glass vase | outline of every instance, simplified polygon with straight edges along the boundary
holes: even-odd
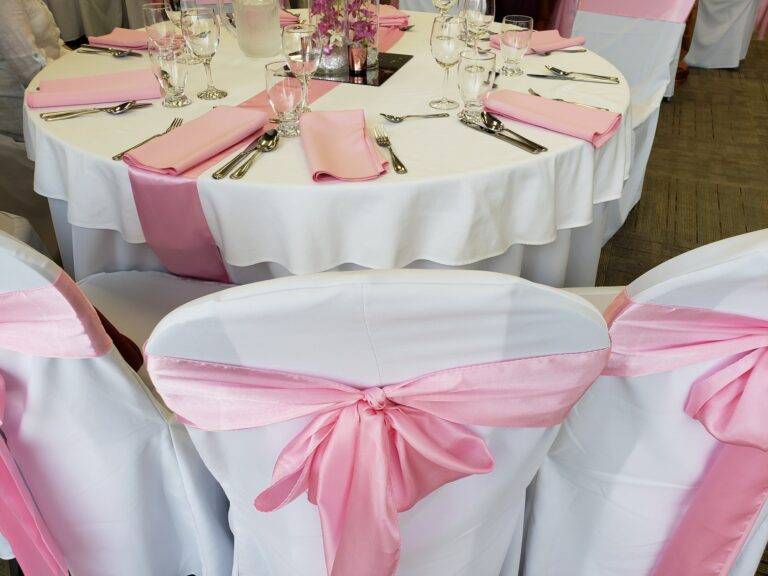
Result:
[[[351,45],[367,46],[367,69],[378,65],[379,10],[379,0],[346,0],[348,39]]]
[[[322,39],[323,47],[315,78],[342,79],[347,77],[348,73],[347,32],[347,0],[309,0],[308,6],[309,22],[317,26],[318,33]]]

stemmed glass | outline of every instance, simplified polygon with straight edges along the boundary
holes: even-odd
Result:
[[[432,54],[436,61],[444,70],[443,97],[428,102],[430,107],[441,110],[448,110],[457,108],[459,103],[447,97],[450,69],[457,64],[461,53],[466,47],[467,24],[464,18],[448,16],[437,16],[434,21],[431,32],[430,43]]]
[[[266,90],[269,103],[279,121],[277,129],[281,137],[294,137],[299,135],[299,120],[301,113],[302,98],[304,93],[303,83],[299,78],[286,76],[283,61],[269,63],[265,66],[266,80]]]
[[[296,24],[284,28],[282,34],[282,48],[283,54],[292,73],[301,81],[302,89],[302,99],[301,112],[309,112],[308,101],[308,85],[311,77],[317,69],[322,51],[322,42],[316,26],[311,24]]]
[[[438,11],[440,16],[447,16],[448,11],[452,9],[457,4],[457,0],[432,0],[433,5]]]
[[[502,55],[504,60],[502,71],[506,76],[517,76],[522,74],[521,62],[530,45],[533,29],[533,19],[529,16],[508,15],[504,17],[502,21],[502,29],[499,37]]]
[[[466,118],[474,122],[481,122],[481,116],[485,95],[491,91],[495,78],[495,54],[491,51],[479,52],[469,49],[463,51],[460,56],[458,75],[459,88],[464,104],[464,108],[460,114],[461,117]]]
[[[462,5],[459,16],[466,18],[469,37],[476,52],[478,51],[478,41],[489,33],[489,27],[493,23],[495,16],[495,0],[462,0]]]
[[[211,100],[221,99],[227,96],[227,92],[216,88],[213,84],[211,68],[211,62],[217,50],[220,40],[220,27],[219,22],[212,8],[208,7],[202,7],[186,11],[181,19],[182,32],[185,41],[191,52],[197,57],[201,59],[206,71],[207,87],[197,95],[200,99]]]
[[[150,3],[143,6],[143,14],[144,22],[148,36],[148,50],[152,69],[159,82],[164,95],[163,106],[173,108],[183,107],[191,103],[184,93],[188,72],[187,61],[185,60],[186,50],[183,39],[176,34],[176,29],[166,14],[162,3]]]
[[[182,15],[188,11],[193,10],[197,8],[197,0],[164,0],[165,12],[174,25],[181,29],[181,23]]]

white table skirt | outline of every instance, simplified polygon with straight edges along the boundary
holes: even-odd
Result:
[[[747,55],[755,23],[755,16],[760,0],[700,0],[692,44],[685,60],[689,66],[705,68],[737,68]]]
[[[197,180],[205,217],[227,264],[238,270],[272,262],[290,274],[312,273],[349,265],[371,268],[401,268],[423,260],[447,266],[469,266],[526,246],[550,245],[571,229],[591,227],[596,205],[620,199],[631,156],[631,118],[625,118],[620,132],[598,151],[582,140],[511,121],[508,125],[548,147],[551,152],[535,156],[468,129],[453,119],[411,121],[387,127],[394,146],[410,170],[406,176],[391,173],[371,182],[318,184],[312,183],[299,139],[283,140],[278,152],[263,156],[242,181],[211,179],[211,169]],[[190,120],[210,109],[212,103],[197,100],[185,109],[170,111],[158,105],[120,117],[94,116],[52,123],[41,122],[36,111],[25,113],[29,156],[36,161],[35,190],[47,198],[66,202],[66,222],[79,229],[114,231],[122,244],[144,244],[125,164],[110,160],[112,154],[165,127],[174,115]],[[440,92],[441,72],[429,53],[428,35],[433,15],[412,14],[413,29],[391,51],[414,54],[414,58],[381,88],[342,85],[312,104],[315,110],[365,108],[369,125],[379,121],[378,112],[413,113],[430,111],[426,102]],[[236,104],[264,89],[263,61],[245,58],[227,35],[213,64],[216,84],[230,91],[230,97],[216,104]],[[522,90],[533,87],[544,95],[603,105],[629,116],[629,92],[625,81],[620,86],[501,77],[502,86]],[[74,53],[55,62],[40,74],[45,77],[73,76],[147,66],[146,60],[102,58]],[[530,71],[545,72],[544,64],[616,75],[619,71],[596,54],[557,54],[547,57],[529,57],[525,64]],[[77,275],[115,268],[118,254],[111,263],[107,254],[75,268]],[[558,280],[549,283],[562,284],[568,275],[566,262],[573,243],[569,241]],[[202,70],[196,70],[190,94],[202,86]],[[589,266],[580,268],[596,269],[599,248],[591,251]],[[76,261],[90,251],[76,243],[74,253]],[[96,251],[106,250],[97,240]],[[526,274],[523,258],[518,267]],[[575,236],[592,236],[587,230]],[[133,266],[128,259],[120,267]]]

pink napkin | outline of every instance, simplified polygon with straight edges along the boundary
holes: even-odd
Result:
[[[379,8],[379,23],[381,27],[394,27],[407,26],[409,22],[409,15],[405,12],[402,11],[391,5],[385,4],[381,4]]]
[[[364,111],[360,110],[312,112],[302,115],[300,122],[301,138],[313,178],[317,182],[329,181],[335,179],[349,181],[372,180],[386,172],[388,164],[379,154],[366,129]]]
[[[160,98],[162,96],[159,85],[152,71],[148,69],[136,70],[91,76],[74,77],[61,79],[41,80],[38,90],[28,92],[26,96],[27,105],[31,108],[108,103],[132,100],[143,100]]]
[[[200,117],[160,137],[156,138],[125,155],[123,160],[131,166],[162,174],[179,175],[209,159],[259,131],[268,121],[268,115],[260,110],[251,108],[219,106]]]
[[[89,44],[100,46],[112,47],[130,49],[147,49],[148,36],[146,30],[135,30],[116,27],[111,33],[105,35],[93,37],[88,37]]]
[[[547,30],[545,31],[533,31],[531,42],[527,53],[539,53],[562,49],[577,46],[582,46],[585,42],[585,38],[580,36],[569,38],[563,38],[560,34],[558,30]],[[500,34],[491,36],[490,44],[492,48],[500,49]]]
[[[606,143],[619,128],[622,118],[620,114],[585,107],[574,104],[547,99],[509,90],[497,90],[487,95],[484,106],[489,112],[579,138],[590,142],[597,148]]]
[[[283,9],[281,9],[279,17],[279,22],[281,27],[284,27],[290,25],[299,23],[299,18],[295,15],[290,13]]]

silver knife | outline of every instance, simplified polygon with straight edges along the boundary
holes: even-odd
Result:
[[[494,131],[484,126],[475,123],[465,118],[461,118],[460,121],[467,126],[478,131],[495,137],[503,141],[516,146],[532,154],[537,154],[543,151],[539,148],[531,146],[523,142],[506,135]]]
[[[570,81],[592,83],[604,84],[608,84],[615,85],[620,83],[618,82],[608,81],[590,80],[578,78],[573,78],[561,76],[540,74],[535,74],[527,73],[526,76],[531,77],[543,79],[556,80]]]
[[[87,49],[99,51],[107,53],[111,53],[114,51],[123,52],[127,56],[141,57],[143,55],[128,48],[114,48],[110,47],[98,46],[88,44],[84,44],[79,47],[82,48],[87,48]]]
[[[257,149],[259,140],[262,135],[261,131],[247,147],[226,164],[212,174],[213,179],[224,179],[235,167],[239,163],[252,152]]]

